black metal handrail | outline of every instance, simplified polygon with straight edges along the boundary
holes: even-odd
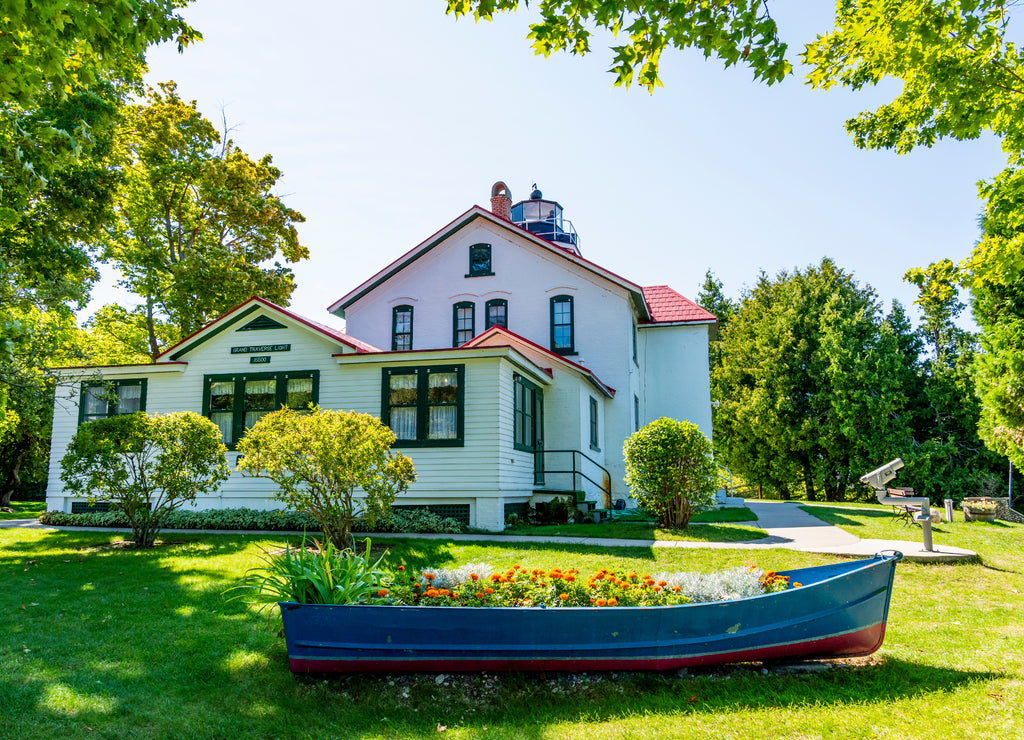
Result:
[[[609,504],[611,500],[611,477],[609,471],[592,458],[580,451],[575,449],[555,450],[544,449],[535,451],[535,485],[544,485],[546,474],[558,475],[572,474],[572,490],[581,490],[582,487],[577,485],[577,480],[585,480],[607,496]],[[571,458],[571,469],[555,469],[548,467],[544,455],[569,454]],[[588,475],[583,469],[584,462],[588,462],[602,473],[602,481],[598,482]]]

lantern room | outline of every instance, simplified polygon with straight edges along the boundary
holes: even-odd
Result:
[[[511,207],[511,221],[517,225],[546,240],[566,247],[575,253],[580,254],[578,247],[578,237],[571,223],[563,218],[563,208],[558,202],[543,198],[543,194],[535,185],[529,200],[521,201]]]

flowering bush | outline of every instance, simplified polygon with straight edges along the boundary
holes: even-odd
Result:
[[[994,513],[996,510],[996,503],[989,501],[974,501],[970,502],[965,502],[962,507],[969,510],[974,513]]]
[[[485,564],[472,564],[449,570],[426,570],[418,574],[408,575],[402,570],[386,585],[389,603],[400,605],[436,606],[519,607],[660,606],[744,598],[801,586],[772,571],[765,572],[752,565],[733,568],[716,574],[668,573],[656,574],[602,570],[584,578],[577,569],[527,569],[517,564],[504,571],[494,571]]]

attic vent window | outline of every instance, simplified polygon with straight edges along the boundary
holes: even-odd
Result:
[[[261,315],[238,329],[236,331],[252,331],[278,329],[285,329],[286,326],[266,315]]]
[[[469,249],[469,271],[465,277],[493,276],[491,256],[491,244],[472,244]]]

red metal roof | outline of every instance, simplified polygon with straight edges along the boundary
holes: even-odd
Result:
[[[667,285],[647,286],[642,288],[644,298],[651,316],[651,323],[690,323],[717,322],[716,317],[689,299],[680,294]]]

